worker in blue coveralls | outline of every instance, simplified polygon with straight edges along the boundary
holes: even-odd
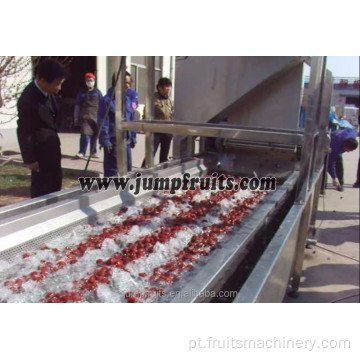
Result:
[[[331,140],[330,145],[331,151],[329,156],[328,167],[328,171],[332,179],[333,184],[335,188],[339,191],[344,191],[343,187],[344,183],[342,161],[339,161],[339,158],[341,158],[341,154],[345,152],[349,152],[354,150],[358,147],[358,143],[356,139],[357,135],[355,129],[348,128],[346,129],[341,129],[331,132]]]
[[[86,154],[87,149],[90,141],[90,147],[91,157],[98,158],[96,146],[96,142],[98,129],[97,124],[99,107],[102,97],[102,92],[95,87],[95,75],[92,73],[85,73],[85,81],[87,88],[85,91],[81,91],[77,96],[74,112],[74,118],[76,123],[80,122],[81,130],[79,151],[75,156],[82,159]]]
[[[115,104],[115,96],[113,96],[114,86],[108,90],[106,95],[101,102],[99,112],[99,119],[98,124],[100,129],[99,138],[99,145],[104,148],[104,177],[113,177],[118,175],[117,162],[117,152],[115,116],[116,105]],[[131,88],[131,77],[129,73],[126,73],[126,121],[134,121],[135,110],[138,104],[138,95],[136,91]],[[135,131],[126,131],[127,144],[125,145],[127,148],[127,155],[128,171],[132,171],[132,158],[131,149],[135,147],[137,141]],[[110,103],[110,108],[107,116],[105,118],[106,110]]]

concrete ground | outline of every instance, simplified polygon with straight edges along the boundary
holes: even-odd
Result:
[[[299,291],[299,297],[295,299],[286,297],[284,302],[299,303],[332,302],[349,296],[340,302],[359,302],[359,189],[352,188],[356,175],[359,152],[344,153],[345,181],[345,191],[341,193],[337,191],[330,185],[326,192],[326,195],[320,198],[316,225],[319,229],[318,234],[318,244],[312,250],[306,249],[301,284]],[[79,134],[72,134],[65,133],[60,134],[63,155],[62,164],[63,168],[83,170],[87,161],[81,159],[77,159],[73,156],[78,152],[79,140]],[[138,143],[133,151],[133,162],[135,171],[139,169],[145,155],[144,135],[138,134]],[[91,161],[88,169],[99,173],[103,173],[103,152],[99,151],[100,159]],[[14,152],[13,158],[21,159],[18,147],[4,147],[2,151],[10,151]],[[158,153],[154,160],[156,164],[158,160]]]
[[[72,133],[60,133],[62,156],[62,168],[81,170],[85,168],[87,159],[79,159],[75,157],[79,150],[79,141],[80,135]],[[138,133],[137,138],[138,143],[132,151],[133,163],[133,170],[136,171],[140,168],[145,155],[145,135]],[[98,150],[99,159],[94,159],[92,158],[87,169],[103,174],[103,150]],[[2,151],[6,154],[12,154],[8,157],[14,159],[21,160],[20,150],[18,146],[8,146],[4,145]],[[155,165],[159,160],[159,150],[155,157]],[[169,157],[173,156],[171,147]],[[17,144],[17,141],[11,142]]]
[[[78,151],[80,134],[72,134],[64,133],[60,134],[62,151],[63,156],[62,163],[62,168],[69,168],[84,169],[86,164],[87,159],[85,160],[73,158]],[[145,156],[145,135],[141,134],[137,134],[137,143],[135,147],[132,151],[133,170],[135,171],[140,169],[142,163]],[[89,170],[99,171],[97,172],[103,173],[103,149],[101,150],[98,149],[99,159],[91,159],[89,166]],[[155,164],[159,162],[159,150],[155,157]],[[170,158],[172,154],[172,149],[171,149],[169,154]]]
[[[359,302],[359,189],[351,188],[355,181],[359,155],[359,151],[343,154],[345,173],[345,192],[337,192],[329,183],[325,196],[320,196],[316,224],[318,228],[318,243],[312,250],[306,248],[300,288],[298,298],[294,299],[286,297],[284,302],[307,303],[330,302]],[[339,300],[347,297],[347,299]]]

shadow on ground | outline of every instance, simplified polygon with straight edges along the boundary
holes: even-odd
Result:
[[[334,228],[330,228],[322,229],[324,228],[319,229],[318,234],[318,238],[319,242],[326,245],[330,245],[335,246],[350,242],[355,243],[359,243],[359,225],[351,225],[353,226]]]
[[[316,217],[317,220],[358,220],[360,217],[359,218],[359,213],[355,212],[341,212],[334,210],[332,211],[318,211]]]
[[[301,286],[303,288],[332,285],[350,285],[359,287],[359,263],[349,264],[326,264],[323,263],[318,265],[312,266],[308,268],[303,271],[302,275],[306,281],[302,281]],[[330,277],[326,275],[330,273],[336,273],[336,277]],[[306,279],[311,279],[311,282],[306,280]]]
[[[314,292],[299,292],[299,296],[297,298],[293,298],[286,295],[284,299],[284,303],[329,303],[333,302],[338,303],[358,303],[360,298],[359,290],[354,289],[352,290],[351,289],[347,290],[330,292],[319,292],[318,290]]]

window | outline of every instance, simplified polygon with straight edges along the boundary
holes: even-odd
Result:
[[[145,56],[131,56],[131,74],[133,81],[133,88],[138,92],[139,98],[139,104],[145,104],[146,88],[146,61]],[[162,56],[155,56],[155,85],[162,76]],[[154,88],[154,93],[156,90]]]

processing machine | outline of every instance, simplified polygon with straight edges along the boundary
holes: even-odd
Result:
[[[196,190],[171,194],[157,190],[142,190],[136,195],[129,191],[119,191],[115,188],[83,192],[77,187],[5,207],[0,210],[0,295],[0,301],[97,302],[281,302],[287,292],[295,296],[299,286],[305,246],[316,237],[315,220],[328,146],[327,129],[332,87],[332,75],[326,68],[326,57],[179,57],[176,68],[175,89],[175,122],[158,121],[154,119],[153,108],[155,81],[155,57],[147,57],[147,91],[144,121],[124,122],[124,101],[116,101],[117,141],[125,144],[127,131],[132,130],[145,133],[146,145],[144,177],[175,178],[185,175],[209,177],[214,173],[237,177],[276,177],[276,190],[259,192],[203,192]],[[165,163],[154,165],[152,146],[154,133],[174,133],[173,158]],[[121,175],[136,180],[136,173],[127,173],[126,146],[118,146],[118,170]],[[312,67],[307,99],[303,97],[304,66]],[[125,78],[125,70],[120,57],[111,57],[113,69]],[[116,86],[116,99],[124,99],[124,85],[120,80]],[[303,112],[307,116],[303,125],[299,120]]]

